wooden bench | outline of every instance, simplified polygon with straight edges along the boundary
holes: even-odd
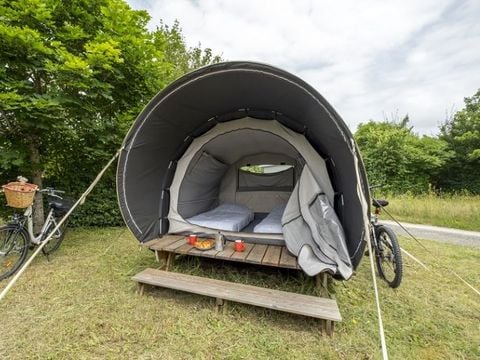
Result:
[[[215,298],[216,300],[217,309],[222,308],[224,312],[228,301],[232,301],[276,310],[321,319],[322,319],[322,327],[328,335],[333,335],[334,322],[341,321],[341,316],[337,304],[335,300],[276,290],[218,280],[148,268],[131,278],[139,284],[139,293],[143,294],[145,284],[146,285],[158,286]]]

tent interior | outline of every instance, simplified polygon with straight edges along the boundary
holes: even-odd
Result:
[[[228,238],[242,237],[247,242],[274,244],[284,244],[282,225],[281,221],[288,201],[305,165],[315,169],[316,175],[321,179],[329,198],[333,202],[333,190],[324,161],[309,144],[303,135],[296,134],[277,122],[246,117],[237,120],[219,124],[206,133],[194,140],[179,161],[170,189],[169,233],[190,233],[211,234],[213,230],[220,231]]]

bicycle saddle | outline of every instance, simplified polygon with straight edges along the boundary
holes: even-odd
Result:
[[[384,207],[388,206],[389,202],[387,200],[379,199],[372,199],[372,205],[377,208]]]
[[[50,199],[48,202],[50,206],[54,209],[58,210],[62,210],[67,211],[72,207],[73,203],[71,200],[67,199]]]

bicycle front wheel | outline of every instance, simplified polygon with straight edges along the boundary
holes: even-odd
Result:
[[[397,288],[401,282],[403,274],[403,265],[400,247],[395,233],[389,228],[385,226],[379,226],[375,229],[375,233],[378,245],[378,252],[376,255],[376,261],[379,274],[388,284],[391,288]]]
[[[68,220],[62,224],[62,225],[52,236],[49,242],[44,246],[42,250],[43,250],[44,254],[49,255],[53,253],[58,250],[65,236]],[[62,218],[60,217],[54,217],[54,222],[50,223],[50,224],[45,233],[44,239],[53,231]]]
[[[7,278],[15,273],[19,269],[26,259],[29,247],[29,237],[23,228],[12,225],[8,225],[0,227],[0,280]]]

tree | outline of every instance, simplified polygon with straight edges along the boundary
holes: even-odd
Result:
[[[186,48],[184,36],[183,37],[179,22],[176,20],[172,26],[169,26],[161,22],[154,35],[155,45],[162,50],[165,55],[165,60],[172,65],[170,74],[174,79],[190,71],[213,63],[217,63],[222,60],[221,56],[213,54],[212,50],[208,48],[202,50],[200,44],[196,47],[189,49]]]
[[[41,187],[43,179],[64,177],[80,185],[88,181],[120,144],[134,117],[153,95],[173,79],[197,64],[198,53],[209,61],[218,61],[209,50],[187,49],[178,24],[171,28],[161,27],[152,33],[145,28],[150,18],[146,11],[133,11],[123,0],[92,0],[72,1],[50,0],[10,1],[0,0],[0,42],[2,50],[0,54],[0,167],[3,171],[3,178],[16,176],[19,172],[30,177],[33,182]],[[36,227],[41,226],[43,215],[42,199],[39,193],[34,201]],[[175,57],[170,52],[171,47],[175,47]]]
[[[373,184],[384,184],[386,191],[397,193],[408,191],[419,193],[427,190],[430,184],[436,185],[437,174],[451,155],[446,149],[447,145],[443,140],[426,136],[420,137],[413,133],[413,129],[408,126],[408,118],[406,117],[397,123],[385,121],[381,122],[370,121],[365,124],[360,124],[355,134],[355,138],[361,151],[369,179]]]
[[[446,165],[442,175],[442,185],[448,189],[457,190],[468,190],[475,193],[480,193],[480,89],[471,97],[464,98],[465,107],[456,113],[452,119],[448,121],[440,128],[441,132],[441,138],[448,143],[448,148],[452,151],[454,155]]]

